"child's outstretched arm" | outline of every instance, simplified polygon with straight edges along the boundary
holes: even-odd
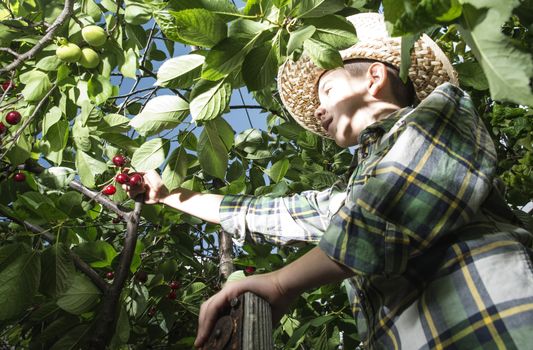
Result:
[[[299,259],[277,271],[265,274],[252,276],[238,281],[227,283],[222,290],[203,303],[200,310],[198,330],[195,346],[200,349],[206,341],[221,312],[229,306],[232,299],[246,292],[252,292],[263,298],[271,304],[273,321],[277,323],[287,311],[289,306],[295,298],[305,291],[326,284],[341,281],[355,274],[351,270],[329,258],[320,248],[316,247]]]

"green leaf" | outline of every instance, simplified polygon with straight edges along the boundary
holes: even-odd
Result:
[[[317,17],[322,17],[336,12],[341,10],[345,7],[344,0],[303,0],[298,2],[297,6],[294,8],[297,10],[296,17],[302,18]]]
[[[302,48],[304,42],[308,39],[312,37],[316,30],[316,27],[312,25],[306,25],[290,33],[289,40],[287,46],[287,55],[291,55],[295,50]]]
[[[70,350],[79,349],[84,342],[84,338],[88,335],[91,329],[90,325],[79,325],[67,333],[60,339],[56,342],[54,344],[50,350]]]
[[[51,167],[44,170],[37,178],[40,184],[48,188],[57,189],[62,189],[66,188],[71,181],[74,180],[76,173],[73,169],[65,167]]]
[[[105,241],[95,241],[93,242],[86,242],[82,243],[74,248],[74,252],[93,267],[99,268],[110,267],[113,260],[117,255],[117,253],[113,246]]]
[[[12,165],[18,165],[24,163],[31,155],[32,146],[29,141],[27,135],[21,134],[18,139],[14,146],[10,148],[6,155]]]
[[[92,75],[87,84],[87,92],[90,99],[93,102],[97,105],[103,104],[108,98],[112,96],[113,92],[112,84],[109,79],[102,75],[98,75],[94,74],[96,75]]]
[[[179,147],[174,150],[170,156],[162,175],[162,179],[165,185],[168,189],[170,191],[180,186],[184,180],[187,174],[188,166],[187,157],[187,153],[183,147]]]
[[[124,305],[120,309],[119,315],[117,321],[116,327],[115,334],[118,338],[122,344],[126,344],[128,341],[130,334],[131,329],[129,321],[128,313]]]
[[[138,50],[131,44],[124,52],[124,62],[120,65],[119,69],[123,76],[129,78],[136,79],[136,73],[138,68],[139,60]]]
[[[343,65],[343,62],[339,52],[329,45],[315,39],[309,37],[304,43],[304,48],[305,52],[309,55],[312,61],[320,67],[324,69],[331,69],[339,67]]]
[[[17,256],[13,261],[3,268],[0,272],[0,305],[0,320],[7,320],[16,317],[22,312],[31,304],[39,286],[41,267],[41,262],[39,254],[35,251],[31,251]]]
[[[267,174],[273,181],[277,183],[281,181],[287,172],[290,166],[290,163],[288,159],[282,159],[273,164],[271,168],[265,171]]]
[[[220,136],[216,127],[215,121],[211,121],[206,124],[204,129],[200,135],[198,146],[198,156],[201,167],[209,174],[218,178],[223,179],[224,177],[228,162],[228,150]]]
[[[55,106],[54,106],[48,110],[43,119],[42,126],[42,131],[43,135],[46,135],[49,129],[56,123],[61,119],[62,113],[59,107]]]
[[[125,21],[130,24],[137,25],[141,25],[149,21],[152,16],[152,12],[151,8],[147,4],[142,1],[134,0],[125,0]]]
[[[519,1],[505,2],[494,2],[491,8],[485,8],[485,2],[478,0],[464,0],[463,15],[459,28],[461,34],[482,67],[488,81],[492,98],[496,100],[503,100],[525,105],[533,105],[533,94],[531,84],[531,80],[533,76],[533,56],[529,53],[524,52],[515,47],[509,38],[500,32],[501,26],[510,16],[514,7],[518,5]]]
[[[357,41],[355,29],[352,23],[342,16],[334,15],[329,15],[319,18],[311,18],[305,19],[304,23],[315,27],[316,31],[313,36],[314,38],[327,44],[338,50],[346,49],[354,45]]]
[[[93,126],[97,128],[97,131],[105,133],[123,133],[129,131],[129,127],[130,119],[122,115],[118,114],[106,114],[103,118],[99,120],[89,121],[87,126]]]
[[[243,77],[250,91],[254,91],[259,90],[273,83],[275,80],[278,68],[278,58],[280,55],[280,47],[274,42],[269,41],[252,50],[246,57],[243,64],[242,71]]]
[[[76,153],[75,161],[77,170],[80,177],[81,183],[88,187],[92,189],[95,185],[95,177],[103,173],[107,170],[107,165],[103,162],[96,159],[92,157],[88,154],[83,151],[78,149]]]
[[[63,294],[68,288],[70,286],[71,278],[75,273],[75,269],[68,250],[61,242],[45,249],[41,257],[41,264],[42,268],[40,281],[40,291],[45,295],[54,298],[58,295]]]
[[[476,62],[464,62],[454,66],[459,75],[460,82],[466,86],[468,86],[480,91],[487,90],[489,86],[487,79],[480,64]]]
[[[158,168],[164,161],[166,157],[168,150],[169,146],[168,141],[161,138],[154,138],[144,143],[140,148],[136,150],[132,157],[131,162],[136,171],[147,171]]]
[[[81,274],[75,274],[70,287],[65,293],[61,295],[57,301],[57,305],[62,309],[70,313],[78,315],[88,311],[96,304],[101,293],[98,289],[88,278]]]
[[[188,54],[166,60],[157,71],[157,80],[155,85],[166,87],[183,89],[188,88],[193,84],[194,80],[200,76],[202,66],[205,60],[204,56],[196,54]]]
[[[141,112],[130,121],[130,126],[134,128],[140,134],[144,136],[150,136],[158,133],[163,130],[177,127],[189,113],[189,106],[187,102],[178,96],[168,95],[162,95],[151,99],[146,105]]]
[[[35,102],[40,100],[51,88],[51,83],[48,74],[38,71],[32,71],[31,75],[25,84],[26,84],[22,92],[23,97],[26,102]]]
[[[420,36],[420,32],[415,34],[407,34],[402,36],[401,41],[401,55],[400,74],[400,78],[406,83],[408,78],[408,73],[411,63],[411,52],[414,45]]]
[[[180,11],[168,11],[173,16],[179,37],[184,44],[206,47],[210,48],[217,44],[221,40],[225,38],[227,34],[227,28],[225,22],[217,15],[205,9],[197,8],[193,9],[188,9]]]
[[[191,94],[190,111],[193,121],[210,120],[215,118],[222,114],[229,105],[232,89],[230,83],[224,79],[218,82],[202,81],[195,86]]]
[[[63,150],[66,146],[68,142],[69,128],[69,122],[65,120],[61,120],[51,126],[47,131],[46,135],[43,135],[43,139],[48,141],[50,146],[50,150],[55,152]]]

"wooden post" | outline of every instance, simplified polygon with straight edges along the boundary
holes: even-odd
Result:
[[[263,299],[252,293],[248,292],[231,301],[231,310],[229,315],[223,315],[217,322],[204,349],[213,350],[273,350],[272,327],[272,318],[270,305]]]

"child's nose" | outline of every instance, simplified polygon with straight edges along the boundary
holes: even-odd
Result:
[[[315,118],[319,119],[317,120],[321,120],[325,117],[326,113],[326,109],[321,105],[315,110],[314,114]]]

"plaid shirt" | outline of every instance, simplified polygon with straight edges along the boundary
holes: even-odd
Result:
[[[533,345],[533,302],[532,235],[515,224],[512,213],[503,201],[494,183],[496,156],[494,146],[468,95],[450,84],[443,84],[414,109],[405,107],[381,122],[373,124],[362,133],[354,164],[348,178],[323,191],[307,191],[295,196],[279,198],[244,196],[225,196],[220,209],[221,226],[241,243],[246,239],[284,244],[300,241],[314,242],[333,259],[353,270],[356,276],[345,281],[360,335],[369,348],[398,349],[444,349],[502,348],[523,349]]]

